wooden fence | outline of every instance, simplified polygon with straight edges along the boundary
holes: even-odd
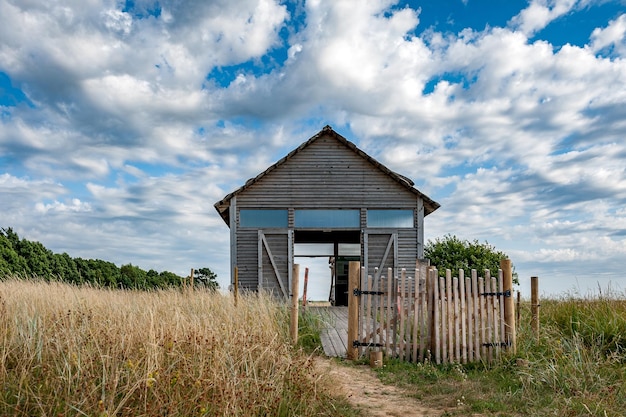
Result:
[[[480,278],[474,269],[469,277],[465,277],[462,269],[454,278],[450,270],[446,270],[445,277],[439,277],[438,270],[425,264],[418,264],[412,275],[403,269],[397,277],[390,268],[385,275],[377,270],[366,276],[364,267],[355,279],[360,281],[360,288],[355,286],[351,297],[352,309],[358,316],[358,329],[349,330],[349,335],[357,335],[356,340],[352,340],[353,346],[348,352],[348,356],[361,356],[366,350],[381,351],[392,357],[414,362],[428,360],[438,363],[464,363],[476,361],[490,362],[499,357],[504,348],[515,348],[515,320],[513,299],[511,291],[510,261],[507,268],[499,270],[497,277],[491,277],[487,269]],[[352,322],[356,327],[356,320],[348,320]]]

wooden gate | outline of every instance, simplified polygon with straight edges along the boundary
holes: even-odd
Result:
[[[366,274],[363,267],[357,281],[361,285],[353,290],[354,302],[358,302],[358,317],[359,327],[357,340],[351,341],[360,356],[368,350],[381,350],[388,356],[414,362],[428,360],[438,363],[464,363],[476,361],[490,362],[500,356],[502,349],[510,347],[515,348],[515,326],[511,288],[510,267],[508,259],[509,270],[499,270],[498,277],[491,277],[487,269],[481,278],[474,269],[469,277],[464,277],[463,270],[459,270],[458,276],[453,277],[451,271],[447,270],[444,277],[440,277],[436,268],[418,262],[417,267],[410,275],[403,269],[397,277],[390,268],[383,274],[376,270],[373,274]]]

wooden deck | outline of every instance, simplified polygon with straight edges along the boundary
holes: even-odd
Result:
[[[321,333],[321,339],[324,352],[328,357],[346,357],[347,349],[348,312],[348,307],[309,307],[310,311],[319,314],[325,326]]]

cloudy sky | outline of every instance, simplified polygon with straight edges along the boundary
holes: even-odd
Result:
[[[413,179],[418,188],[443,206],[426,219],[426,237],[432,239],[450,233],[466,239],[486,241],[509,254],[521,279],[523,293],[529,293],[529,276],[540,276],[543,293],[626,285],[626,0],[449,0],[445,1],[341,0],[276,1],[272,0],[58,0],[0,0],[0,228],[12,227],[21,237],[39,241],[55,252],[187,274],[191,267],[210,266],[227,286],[229,232],[212,205],[328,124],[386,166]]]

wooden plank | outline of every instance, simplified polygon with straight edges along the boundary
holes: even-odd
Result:
[[[418,354],[418,345],[419,347],[418,338],[418,331],[420,327],[420,285],[420,270],[416,268],[415,273],[413,296],[413,322],[412,345],[412,353],[411,358],[413,362],[417,362]]]
[[[473,325],[474,345],[474,359],[478,361],[481,360],[480,337],[480,323],[479,308],[479,297],[480,289],[477,274],[477,272],[474,268],[471,272],[472,290],[473,315],[474,321]]]
[[[454,362],[460,363],[460,314],[459,285],[459,281],[458,277],[453,277],[453,286],[454,312]]]
[[[427,343],[427,332],[428,328],[427,323],[428,312],[427,305],[426,274],[423,275],[425,276],[420,278],[420,289],[419,293],[420,299],[420,331],[419,354],[419,361],[421,362],[424,360],[425,350]]]
[[[405,291],[406,287],[406,270],[402,268],[400,278],[400,285],[398,305],[398,311],[400,323],[399,332],[399,356],[400,360],[404,360],[405,356],[405,306],[406,295]]]
[[[376,291],[384,293],[378,296],[378,311],[377,313],[378,321],[377,328],[378,326],[378,344],[382,346],[385,341],[385,319],[384,321],[385,307],[384,302],[386,294],[384,294],[385,285],[383,276],[382,275],[377,283]],[[378,350],[382,351],[384,350],[381,346]]]
[[[510,344],[513,355],[517,350],[516,338],[515,307],[513,297],[506,297],[504,302],[505,314],[505,327],[506,341]],[[503,272],[503,291],[508,291],[512,294],[513,290],[512,285],[512,267],[510,259],[501,260],[501,268]]]
[[[446,294],[447,316],[447,331],[448,353],[450,360],[450,362],[454,362],[454,341],[453,337],[454,321],[454,307],[452,295],[452,277],[451,270],[447,269],[446,272]]]
[[[464,275],[464,270],[460,268],[459,272],[460,300],[460,309],[461,315],[460,319],[461,329],[461,347],[460,347],[462,356],[460,361],[464,364],[467,363],[468,356],[467,353],[467,310],[466,290],[466,281]]]
[[[442,363],[447,363],[449,358],[448,353],[448,306],[446,294],[445,278],[440,276],[439,281],[440,292],[441,306],[441,332],[440,330],[442,341],[441,339],[442,347]]]
[[[411,345],[412,341],[411,336],[411,320],[413,308],[413,278],[407,275],[406,282],[406,300],[404,303],[404,308],[406,312],[406,327],[404,331],[404,337],[405,341],[404,348],[404,358],[408,361],[411,356]]]
[[[359,288],[360,274],[360,262],[351,261],[349,264],[348,309],[349,309],[348,322],[348,342],[347,357],[352,360],[358,359],[359,353],[358,349],[352,346],[352,341],[360,339],[358,334],[359,310],[359,299],[358,295],[353,294],[352,289]]]
[[[474,331],[473,300],[473,296],[471,284],[471,278],[467,277],[465,280],[465,284],[467,301],[467,358],[468,362],[474,362]]]
[[[394,334],[392,330],[393,310],[392,296],[393,280],[393,273],[391,268],[388,268],[387,283],[387,301],[386,324],[386,336],[385,347],[387,354],[391,356],[391,352],[390,350],[392,338]]]
[[[483,277],[478,278],[479,291],[479,306],[480,328],[479,337],[480,353],[481,357],[483,361],[487,361],[487,349],[485,345],[486,339],[486,329],[487,323],[485,311],[486,311],[485,302],[486,304],[486,297],[480,296],[480,292],[481,293],[485,292],[484,281]]]
[[[487,333],[487,338],[486,343],[488,344],[487,351],[488,359],[488,363],[493,363],[493,302],[494,296],[484,296],[486,301]],[[490,271],[486,269],[484,272],[485,291],[483,292],[488,293],[492,292],[491,285],[492,279],[491,281]]]
[[[493,319],[493,331],[494,355],[495,359],[499,358],[500,352],[500,335],[499,326],[500,328],[499,311],[498,307],[499,305],[499,300],[498,296],[492,296],[493,307],[493,311],[492,315]],[[493,276],[491,279],[492,282],[491,287],[493,292],[497,292],[497,279]]]
[[[539,277],[531,277],[531,327],[534,335],[537,340],[539,340],[540,333],[539,320]]]
[[[366,284],[365,289],[369,293],[365,295],[365,299],[366,307],[364,319],[365,323],[365,334],[363,342],[367,344],[371,343],[372,327],[372,322],[373,320],[371,312],[372,302],[372,298],[371,294],[372,288],[372,275],[368,275],[366,280]]]
[[[441,364],[441,351],[440,314],[441,307],[440,302],[439,286],[440,280],[438,276],[438,272],[436,268],[431,269],[431,277],[433,292],[433,313],[434,317],[433,324],[433,339],[435,347],[434,351],[436,364]]]

